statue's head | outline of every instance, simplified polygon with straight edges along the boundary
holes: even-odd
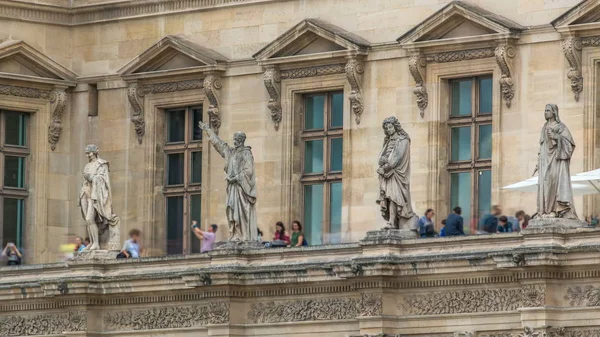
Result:
[[[91,159],[95,157],[98,157],[98,153],[99,151],[97,146],[93,144],[86,145],[85,152],[89,159]]]
[[[397,133],[401,135],[410,140],[410,138],[407,133],[403,130],[399,121],[395,116],[392,116],[385,119],[384,120],[382,124],[383,129],[387,139],[391,136]]]
[[[244,146],[244,145],[246,138],[246,134],[243,132],[236,132],[234,135],[234,147],[237,148]]]
[[[559,110],[557,105],[555,104],[547,104],[545,108],[545,119],[548,121],[553,118],[558,122],[560,122],[559,114]]]

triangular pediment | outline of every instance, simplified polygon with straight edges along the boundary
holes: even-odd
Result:
[[[306,19],[296,25],[290,29],[256,53],[253,57],[259,61],[288,57],[315,54],[345,51],[354,51],[360,53],[366,53],[370,43],[364,39],[341,28],[319,19]]]
[[[500,35],[509,36],[518,34],[525,28],[510,20],[479,7],[462,1],[453,1],[429,17],[397,39],[400,44],[409,44],[430,41],[440,41],[459,38],[482,37],[492,37]]]
[[[227,61],[225,57],[212,50],[208,49],[183,36],[177,35],[168,35],[146,50],[119,70],[118,73],[122,75],[127,75],[193,68],[219,65]]]
[[[35,81],[36,77],[40,80],[53,80],[73,82],[78,78],[76,74],[48,57],[23,41],[17,40],[8,40],[0,43],[0,73],[4,73],[21,76],[27,79]]]
[[[558,28],[563,28],[586,24],[599,23],[600,21],[600,0],[584,0],[554,20],[552,21],[552,25]]]

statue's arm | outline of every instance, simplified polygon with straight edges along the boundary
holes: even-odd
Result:
[[[387,163],[383,165],[384,172],[388,172],[394,170],[400,163],[407,152],[407,148],[409,143],[408,140],[404,139],[399,141],[392,152]]]
[[[206,132],[209,137],[209,140],[218,153],[224,158],[229,151],[229,147],[226,142],[219,138],[216,134],[207,124],[200,121],[199,124],[200,128]]]

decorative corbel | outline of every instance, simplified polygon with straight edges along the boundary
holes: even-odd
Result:
[[[280,87],[281,85],[281,76],[280,71],[274,67],[270,67],[265,70],[263,77],[264,83],[270,97],[270,99],[268,103],[268,107],[270,111],[271,117],[274,123],[275,130],[277,131],[280,123],[282,119],[282,112]]]
[[[127,94],[128,99],[134,110],[132,115],[131,120],[134,125],[135,130],[137,135],[138,143],[142,145],[142,138],[145,133],[145,126],[143,106],[143,101],[138,100],[144,96],[143,91],[139,88],[137,84],[131,84],[128,89]]]
[[[571,88],[574,94],[575,101],[579,101],[580,94],[583,89],[583,82],[581,58],[582,58],[582,45],[581,40],[577,37],[572,36],[565,38],[562,42],[562,49],[565,56],[570,66],[567,76],[571,83]]]
[[[221,79],[217,75],[209,74],[204,80],[203,86],[205,91],[205,94],[209,101],[208,116],[209,114],[211,128],[218,134],[218,131],[221,125],[221,117],[219,109],[220,107],[220,103],[218,90],[222,87]]]
[[[50,94],[49,99],[52,105],[52,109],[51,118],[50,124],[48,128],[48,142],[50,143],[52,152],[56,149],[56,145],[60,137],[62,129],[62,116],[66,107],[67,101],[67,95],[64,89],[53,89]]]
[[[352,112],[355,114],[355,120],[357,124],[361,124],[360,123],[361,116],[364,110],[364,105],[362,93],[362,75],[364,71],[363,63],[355,58],[350,58],[345,66],[345,72],[349,83],[351,87],[349,98],[351,105]]]
[[[413,92],[417,98],[417,105],[419,108],[421,117],[424,117],[424,112],[428,104],[428,94],[425,85],[425,73],[427,62],[425,57],[421,54],[413,55],[409,60],[409,69],[411,74],[414,79],[416,84],[415,88]]]
[[[495,52],[497,63],[501,71],[501,76],[500,83],[501,87],[502,95],[505,101],[507,107],[510,107],[512,99],[514,96],[514,82],[512,76],[512,60],[515,55],[515,51],[514,47],[508,44],[501,44],[496,47]]]

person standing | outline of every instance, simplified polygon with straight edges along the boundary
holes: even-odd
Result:
[[[446,227],[445,229],[446,223],[446,219],[445,219],[441,221],[441,228],[439,234],[440,237],[444,237],[447,236],[446,233]]]
[[[436,234],[434,226],[432,219],[435,214],[434,210],[432,209],[427,209],[424,215],[420,217],[418,221],[420,237],[424,238],[425,237],[435,237]]]
[[[479,230],[485,233],[490,234],[496,233],[498,230],[498,217],[502,214],[501,209],[497,204],[492,207],[492,213],[488,214],[481,219],[480,226]]]
[[[192,229],[194,234],[201,242],[201,253],[209,252],[214,249],[214,244],[216,237],[216,233],[219,227],[215,224],[211,224],[206,231],[202,231],[197,224],[197,221],[193,220],[192,223]]]
[[[21,253],[14,243],[10,242],[6,245],[6,246],[1,255],[7,257],[8,262],[7,263],[8,266],[19,265],[21,265],[22,254]]]
[[[298,247],[307,245],[306,243],[305,245],[305,240],[304,235],[302,231],[302,226],[299,221],[295,220],[292,224],[292,233],[290,247]]]
[[[460,236],[465,235],[463,227],[464,223],[463,217],[461,215],[462,211],[461,207],[458,206],[453,209],[453,213],[448,216],[446,220],[445,232],[445,236]]]

